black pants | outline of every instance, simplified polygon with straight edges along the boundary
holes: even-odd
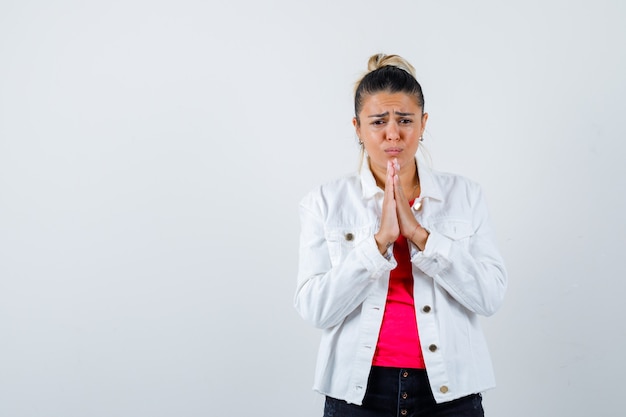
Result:
[[[326,397],[324,412],[324,417],[484,417],[481,394],[475,394],[445,403],[437,404],[432,395],[425,370],[378,367],[372,367],[365,396],[362,406],[347,403],[342,400]]]

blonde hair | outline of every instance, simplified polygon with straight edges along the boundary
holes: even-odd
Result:
[[[416,74],[415,68],[404,58],[396,54],[388,55],[380,53],[373,55],[368,59],[367,70],[355,83],[354,90],[355,95],[359,86],[365,77],[367,75],[372,72],[385,66],[392,66],[404,70],[415,78]]]

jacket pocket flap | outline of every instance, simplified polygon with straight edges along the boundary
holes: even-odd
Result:
[[[447,220],[445,221],[439,222],[433,225],[433,229],[444,235],[449,238],[455,240],[461,240],[469,237],[474,234],[473,228],[469,222],[461,220]]]
[[[332,242],[338,242],[348,246],[352,246],[366,238],[371,234],[371,226],[362,226],[353,228],[347,227],[328,229],[326,232],[326,237],[327,241]]]

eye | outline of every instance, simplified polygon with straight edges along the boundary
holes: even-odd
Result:
[[[401,124],[410,124],[414,121],[412,119],[404,118],[406,119],[402,119],[398,122]]]
[[[382,125],[386,122],[385,121],[381,119],[376,119],[378,120],[374,120],[370,123],[373,125]]]

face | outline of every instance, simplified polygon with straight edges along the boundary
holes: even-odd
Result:
[[[410,166],[414,167],[414,160],[419,144],[420,139],[424,131],[428,115],[422,113],[422,109],[417,103],[415,98],[405,93],[380,92],[368,96],[364,99],[362,108],[359,115],[360,125],[354,117],[353,123],[358,136],[363,143],[369,157],[372,170],[376,176],[386,173],[387,161],[397,158],[402,171],[404,167]]]

